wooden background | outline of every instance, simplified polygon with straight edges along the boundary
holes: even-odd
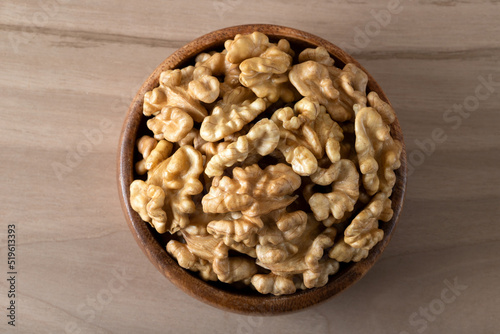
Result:
[[[500,1],[494,0],[402,0],[391,14],[387,8],[396,0],[362,1],[331,0],[289,1],[195,0],[173,1],[101,1],[51,0],[29,1],[4,0],[0,2],[0,176],[0,243],[0,333],[310,333],[498,333],[500,329],[500,219],[500,130]],[[396,110],[403,129],[413,171],[411,175],[401,221],[392,240],[381,259],[362,280],[338,296],[322,304],[297,313],[265,318],[237,315],[212,308],[182,293],[153,267],[133,240],[120,208],[115,177],[115,165],[119,132],[129,103],[141,83],[161,61],[179,47],[201,35],[223,27],[249,23],[274,23],[308,31],[339,45],[354,55],[380,83]],[[15,328],[7,325],[7,259],[6,244],[8,223],[17,225],[17,315]],[[432,139],[432,131],[442,133],[440,143]],[[494,80],[497,85],[481,87],[483,80]],[[462,114],[448,110],[465,105]]]

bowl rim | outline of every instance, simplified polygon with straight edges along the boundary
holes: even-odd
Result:
[[[120,202],[128,225],[138,245],[156,268],[175,285],[188,294],[203,302],[224,310],[244,314],[271,315],[300,310],[326,300],[336,295],[363,277],[378,259],[390,240],[400,217],[405,195],[407,179],[407,163],[406,150],[400,125],[397,118],[391,126],[391,134],[402,143],[401,167],[395,171],[397,179],[391,196],[394,213],[393,217],[388,223],[381,223],[380,228],[384,230],[384,237],[370,252],[367,258],[352,265],[341,273],[333,274],[325,286],[297,292],[293,294],[280,296],[264,295],[245,295],[220,289],[197,277],[179,266],[154,237],[149,227],[131,207],[129,187],[134,175],[134,155],[136,136],[143,116],[142,111],[143,97],[146,92],[157,86],[160,73],[166,69],[177,68],[191,60],[199,53],[222,45],[223,41],[233,38],[237,34],[247,34],[257,30],[275,39],[286,38],[291,42],[325,47],[335,60],[344,64],[352,62],[368,75],[368,90],[377,92],[381,99],[390,104],[384,92],[368,71],[351,56],[331,42],[309,33],[289,27],[269,24],[246,24],[216,30],[197,38],[174,52],[159,65],[142,85],[131,103],[124,121],[119,143],[117,162],[117,177]]]

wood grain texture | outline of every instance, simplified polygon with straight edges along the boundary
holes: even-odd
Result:
[[[401,1],[403,9],[362,48],[355,46],[356,33],[375,20],[370,12],[387,9],[389,1],[347,1],[341,0],[309,1],[151,1],[146,5],[133,1],[61,1],[52,11],[39,5],[56,3],[50,0],[23,2],[7,0],[0,3],[0,147],[1,202],[0,263],[6,262],[6,225],[16,223],[18,234],[18,322],[15,329],[7,325],[3,310],[0,332],[13,333],[143,333],[269,333],[363,333],[497,333],[500,327],[498,281],[500,277],[499,242],[500,164],[500,85],[455,128],[442,117],[446,111],[474,94],[482,76],[500,83],[500,4],[496,1]],[[270,23],[295,27],[345,47],[377,80],[395,108],[404,133],[409,157],[420,149],[418,143],[430,138],[433,129],[442,128],[448,138],[417,166],[409,179],[404,211],[395,234],[381,258],[363,279],[333,299],[299,313],[268,318],[239,316],[213,308],[190,297],[166,280],[145,258],[125,224],[116,191],[115,164],[120,128],[130,102],[142,83],[153,69],[177,48],[203,34],[224,27],[247,23]],[[91,130],[98,130],[103,119],[112,123],[88,153],[59,179],[54,171],[53,163],[64,163]],[[442,290],[455,279],[466,287],[455,300],[439,310]],[[0,279],[0,305],[7,305],[7,281]],[[431,313],[428,319],[421,315],[421,308]],[[116,284],[116,276],[122,277],[122,284]],[[2,263],[0,272],[8,271]]]

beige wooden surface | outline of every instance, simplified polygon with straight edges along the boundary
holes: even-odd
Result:
[[[324,0],[300,1],[185,0],[181,1],[90,1],[54,0],[24,1],[4,0],[0,2],[0,218],[0,333],[9,333],[469,333],[500,333],[500,171],[500,2],[492,0],[403,0],[392,14],[386,10],[393,1]],[[395,107],[404,132],[412,171],[401,221],[382,258],[363,279],[338,296],[322,304],[294,314],[263,318],[237,315],[215,309],[184,294],[158,272],[139,249],[126,225],[119,203],[115,178],[115,164],[119,133],[127,107],[140,84],[162,60],[183,44],[214,29],[245,23],[274,23],[305,30],[346,48],[376,77]],[[7,227],[10,223],[16,225],[16,327],[7,325]],[[470,111],[461,115],[447,110],[464,103]],[[438,128],[446,139],[429,144]],[[477,88],[489,78],[497,84]],[[416,143],[426,142],[427,156]],[[377,25],[373,13],[386,20]],[[370,36],[360,36],[366,28]]]

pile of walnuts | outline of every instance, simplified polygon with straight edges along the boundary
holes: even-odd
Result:
[[[203,53],[197,56],[195,65],[162,72],[158,87],[145,94],[143,112],[150,117],[146,124],[154,135],[141,137],[136,145],[143,159],[135,165],[138,175],[148,174],[146,180],[134,180],[130,187],[130,199],[133,209],[158,232],[176,234],[166,248],[182,267],[199,273],[203,279],[250,285],[261,293],[279,295],[293,293],[298,290],[326,285],[329,276],[337,272],[340,262],[359,261],[367,257],[369,250],[384,237],[378,221],[388,222],[393,215],[390,197],[396,180],[394,170],[400,167],[401,143],[391,137],[390,125],[395,119],[394,110],[373,91],[366,95],[367,75],[352,63],[341,68],[334,67],[334,61],[323,47],[302,50],[297,56],[286,39],[271,43],[266,35],[256,32],[226,41],[223,52]]]

